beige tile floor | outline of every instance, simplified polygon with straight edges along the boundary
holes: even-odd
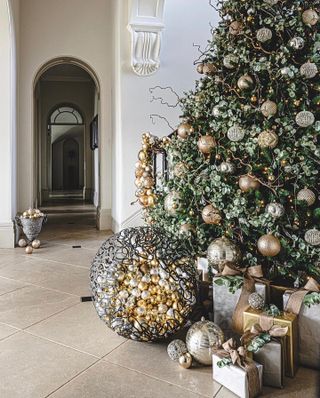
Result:
[[[125,398],[178,398],[205,397],[230,398],[235,396],[226,389],[212,380],[210,367],[199,367],[188,370],[181,369],[167,357],[165,345],[140,343],[125,340],[108,329],[99,319],[91,303],[80,303],[80,297],[89,294],[89,269],[91,261],[100,245],[110,233],[97,231],[94,226],[94,212],[91,206],[79,204],[67,207],[57,204],[47,208],[49,220],[41,235],[42,247],[31,255],[25,255],[23,249],[0,250],[0,398]],[[319,373],[313,370],[300,368],[295,379],[287,379],[284,390],[264,389],[264,396],[271,397],[291,398],[295,397],[314,398],[319,397],[317,389]],[[79,249],[72,248],[72,245],[82,245]]]

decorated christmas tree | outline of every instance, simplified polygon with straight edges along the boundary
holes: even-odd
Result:
[[[181,123],[169,139],[159,140],[145,134],[136,171],[139,200],[145,208],[147,222],[163,228],[168,232],[181,235],[197,256],[207,255],[211,264],[217,268],[226,260],[240,267],[262,265],[267,276],[282,276],[288,281],[309,276],[320,277],[320,182],[319,178],[320,152],[320,121],[318,121],[320,100],[319,68],[320,64],[320,36],[318,26],[320,1],[282,0],[217,1],[221,19],[206,50],[197,62],[197,70],[202,76],[196,83],[195,89],[180,100],[182,110]],[[152,150],[165,149],[168,165],[166,177],[156,183],[151,158]]]

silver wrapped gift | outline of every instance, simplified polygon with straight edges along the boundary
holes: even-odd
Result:
[[[239,299],[241,292],[242,288],[238,289],[233,295],[225,285],[220,286],[214,283],[215,278],[213,278],[213,307],[214,321],[224,332],[226,340],[234,336],[234,332],[232,330],[232,318],[234,311]],[[262,283],[255,283],[255,291],[261,295],[267,301],[267,286]]]
[[[283,387],[284,376],[285,368],[284,370],[285,358],[285,343],[284,338],[282,339],[273,340],[266,344],[257,352],[252,355],[255,361],[263,365],[263,385],[281,388]]]
[[[303,304],[302,304],[298,318],[299,349],[299,360],[300,364],[309,367],[320,369],[320,304],[316,304],[309,307]],[[292,291],[286,291],[283,295],[283,303],[284,309],[286,306]]]
[[[228,365],[221,368],[216,364],[222,359],[218,356],[214,354],[212,355],[213,377],[214,380],[222,385],[241,398],[249,398],[249,388],[247,375],[245,370],[236,365]],[[260,391],[262,390],[263,366],[260,364],[256,363],[259,375]]]

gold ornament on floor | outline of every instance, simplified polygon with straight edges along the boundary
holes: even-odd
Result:
[[[264,256],[273,257],[279,254],[281,250],[281,244],[278,238],[271,234],[267,234],[260,237],[257,243],[258,249],[260,253]]]
[[[239,35],[243,32],[243,24],[241,22],[237,21],[233,21],[229,26],[229,33],[234,36]]]
[[[306,128],[312,125],[315,121],[315,117],[312,112],[308,111],[302,111],[297,114],[295,119],[297,124],[301,127]]]
[[[33,249],[37,249],[40,248],[41,243],[39,239],[35,239],[32,243],[32,247]]]
[[[270,130],[266,130],[266,131],[261,132],[258,137],[258,144],[260,148],[270,148],[272,149],[276,147],[278,143],[278,137],[276,133],[274,131]]]
[[[211,154],[211,153],[216,146],[216,143],[215,138],[210,135],[204,135],[199,138],[197,145],[200,152],[206,155]]]
[[[300,68],[300,74],[304,77],[308,79],[312,79],[313,78],[317,75],[318,71],[317,66],[316,64],[311,62],[306,62],[308,63],[304,63]]]
[[[188,331],[186,337],[186,343],[188,351],[195,360],[199,363],[203,365],[212,365],[212,349],[217,349],[223,344],[224,340],[224,336],[223,332],[219,326],[214,323],[210,321],[206,320],[202,316],[201,320],[192,325]]]
[[[251,76],[247,74],[242,76],[238,79],[237,85],[240,90],[248,90],[253,88],[254,82]]]
[[[26,254],[32,254],[33,250],[32,246],[27,246],[25,249]]]
[[[185,369],[189,369],[192,365],[192,360],[193,362],[192,356],[188,352],[186,353],[181,355],[178,360],[180,366]]]
[[[300,201],[307,202],[305,203],[309,206],[311,206],[315,203],[316,199],[316,196],[313,191],[307,188],[304,188],[297,193],[297,200]]]
[[[166,211],[169,215],[174,216],[181,210],[182,206],[182,197],[180,193],[176,191],[171,191],[173,192],[168,193],[164,201],[164,207]]]
[[[277,104],[274,102],[270,100],[266,100],[261,106],[261,113],[266,117],[274,116],[277,112]]]
[[[226,263],[230,263],[237,264],[241,259],[241,252],[238,246],[227,238],[226,237],[222,237],[212,241],[208,248],[207,252],[207,256],[210,267],[211,266],[219,272],[222,272],[223,268]]]
[[[305,24],[313,26],[314,25],[316,25],[319,19],[319,15],[318,14],[315,10],[311,9],[307,9],[309,10],[305,10],[302,14],[302,19]]]
[[[244,192],[249,192],[249,191],[258,189],[260,187],[260,183],[259,182],[254,176],[250,175],[244,175],[239,178],[239,185],[240,189]]]
[[[192,126],[188,123],[183,123],[179,125],[177,133],[178,135],[181,139],[185,139],[189,137],[190,135],[194,133],[194,130]]]
[[[320,244],[320,232],[318,229],[314,228],[313,229],[307,230],[304,236],[305,241],[309,244],[315,246],[319,246]]]
[[[216,225],[220,223],[222,218],[220,212],[217,208],[210,204],[206,206],[205,206],[202,211],[202,215],[203,221],[207,224],[212,224]]]
[[[271,40],[272,36],[272,31],[268,28],[263,27],[263,28],[258,29],[256,36],[257,40],[260,42],[264,43],[270,40]]]
[[[18,246],[22,248],[26,247],[27,245],[27,243],[25,239],[20,239],[18,242]]]

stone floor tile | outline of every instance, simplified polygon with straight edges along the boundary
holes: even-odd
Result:
[[[31,333],[65,345],[96,356],[102,357],[126,341],[125,339],[119,336],[108,328],[99,318],[92,303],[80,303],[31,327],[25,330]]]
[[[147,375],[184,388],[195,393],[211,398],[219,390],[220,385],[212,380],[212,372],[211,367],[194,367],[187,370],[180,367],[177,363],[170,360],[167,354],[166,348],[166,344],[154,343],[145,343],[128,341],[106,356],[103,360],[141,372]]]
[[[95,362],[97,358],[31,335],[22,331],[0,342],[0,350],[1,354],[0,369],[1,380],[0,385],[0,396],[4,398],[44,398],[50,393],[55,390]]]
[[[20,330],[13,327],[9,326],[5,324],[0,323],[0,340],[2,340],[13,334],[18,332]]]
[[[67,294],[30,285],[1,296],[0,297],[0,322],[22,329],[47,318],[52,315],[69,307],[75,304],[79,301],[78,297]]]
[[[26,286],[26,284],[18,281],[1,277],[0,278],[0,296],[9,292],[16,290],[25,286]],[[0,270],[0,275],[1,273],[1,268]]]
[[[105,398],[109,397],[116,398],[185,398],[194,398],[199,397],[199,395],[165,382],[163,382],[134,371],[108,363],[99,362],[68,383],[56,392],[49,396],[52,398]]]

